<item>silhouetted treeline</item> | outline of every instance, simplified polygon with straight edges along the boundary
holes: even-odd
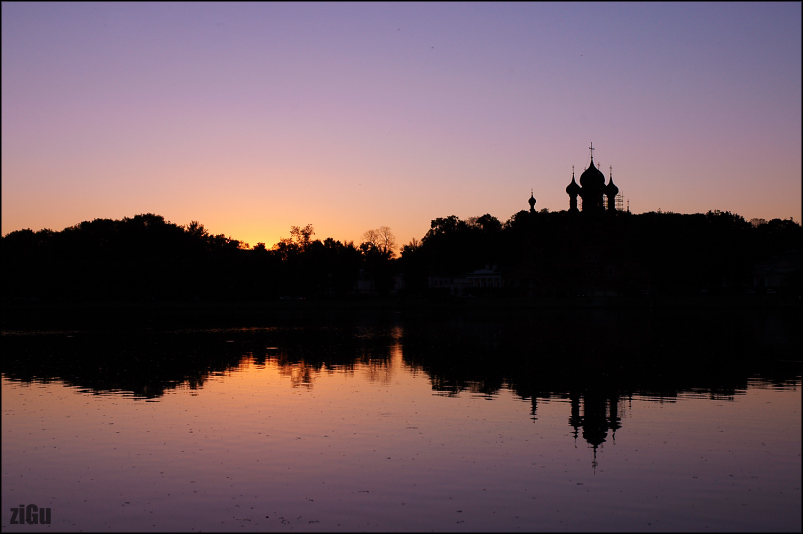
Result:
[[[284,297],[324,298],[363,294],[376,295],[399,294],[432,295],[431,277],[450,277],[457,280],[481,268],[499,275],[499,288],[468,288],[466,293],[478,296],[485,294],[565,297],[600,291],[624,295],[662,293],[739,292],[770,288],[799,295],[800,283],[801,226],[792,221],[775,219],[756,227],[729,211],[687,215],[671,213],[608,213],[599,216],[545,211],[535,212],[520,211],[503,223],[489,215],[462,220],[455,216],[434,219],[426,235],[402,247],[400,258],[393,258],[393,251],[368,240],[358,246],[329,238],[312,240],[313,227],[292,227],[290,236],[268,249],[262,242],[253,248],[224,235],[210,235],[198,221],[182,227],[151,213],[120,220],[100,219],[86,221],[59,232],[20,230],[1,237],[3,298],[13,300],[260,300]]]
[[[799,295],[801,284],[800,258],[802,233],[800,225],[790,220],[775,219],[756,227],[731,212],[712,211],[705,214],[647,213],[639,215],[621,212],[593,215],[545,211],[539,212],[520,211],[503,224],[490,215],[463,220],[453,216],[433,220],[429,231],[420,242],[405,245],[400,261],[408,292],[424,291],[428,276],[443,275],[454,277],[485,267],[501,274],[503,285],[502,290],[468,287],[473,294],[568,296],[604,291],[622,295],[661,292],[666,293],[735,292],[772,287]]]
[[[261,243],[249,250],[241,241],[221,235],[210,235],[201,224],[195,221],[184,227],[166,221],[159,215],[145,214],[119,220],[99,219],[87,221],[59,232],[20,230],[2,237],[3,277],[3,296],[12,299],[66,300],[77,301],[102,300],[194,300],[198,299],[247,300],[345,293],[353,288],[366,256],[352,244],[344,244],[329,238],[324,241],[308,239],[312,232],[310,227],[305,239],[301,228],[293,237],[283,240],[270,250]]]

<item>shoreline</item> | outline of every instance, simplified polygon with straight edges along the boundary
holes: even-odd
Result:
[[[459,313],[474,311],[491,313],[608,310],[742,311],[747,312],[770,310],[797,312],[803,311],[800,297],[792,295],[715,295],[681,296],[654,295],[635,297],[577,297],[561,298],[539,297],[455,297],[451,298],[373,297],[355,298],[253,301],[98,301],[72,302],[4,301],[0,304],[1,330],[19,327],[34,326],[38,323],[114,323],[125,322],[132,325],[152,323],[190,322],[212,320],[229,321],[256,319],[278,314],[310,312],[428,312]]]
[[[675,308],[693,307],[698,308],[736,307],[741,308],[770,307],[801,307],[803,303],[800,296],[779,294],[725,295],[657,295],[630,297],[623,296],[581,297],[450,297],[401,297],[397,296],[381,297],[307,298],[259,300],[142,300],[138,301],[118,300],[54,301],[28,299],[15,301],[4,299],[0,304],[1,311],[22,310],[99,310],[104,309],[163,310],[248,309],[337,309],[341,308],[356,309],[477,308],[515,308],[644,308],[648,307]]]

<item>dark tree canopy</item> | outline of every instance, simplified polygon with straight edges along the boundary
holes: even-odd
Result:
[[[100,219],[82,222],[58,232],[49,229],[13,231],[0,239],[3,262],[3,299],[80,301],[127,300],[256,300],[282,297],[324,298],[363,294],[383,295],[399,289],[401,279],[405,295],[428,294],[432,277],[460,278],[477,271],[500,273],[504,278],[503,294],[568,296],[598,289],[626,295],[642,292],[693,293],[703,291],[745,291],[761,282],[798,295],[800,291],[801,226],[791,220],[774,219],[756,227],[731,212],[711,211],[705,214],[647,213],[637,215],[623,212],[594,215],[541,211],[516,213],[503,223],[489,214],[462,220],[454,215],[432,220],[429,232],[401,247],[401,256],[394,259],[395,239],[387,226],[367,231],[360,246],[330,238],[314,239],[313,225],[290,227],[290,235],[269,248],[262,242],[249,249],[245,243],[224,235],[211,235],[198,220],[181,227],[151,213],[118,220]]]

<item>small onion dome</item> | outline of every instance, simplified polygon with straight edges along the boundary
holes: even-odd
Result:
[[[581,191],[581,187],[579,186],[575,180],[574,174],[571,183],[568,185],[566,189],[566,193],[570,195],[579,195]]]
[[[529,200],[528,201],[529,204],[531,209],[533,209],[535,204],[536,204],[536,200],[534,197],[533,193],[531,191],[531,196]]]
[[[605,194],[608,196],[614,196],[618,194],[619,190],[619,189],[614,183],[611,176],[609,182],[605,188]]]
[[[604,175],[594,164],[592,156],[591,164],[581,175],[580,180],[580,184],[583,188],[587,187],[590,189],[602,189],[605,185]]]

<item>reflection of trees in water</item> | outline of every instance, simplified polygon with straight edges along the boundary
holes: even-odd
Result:
[[[91,393],[119,393],[149,399],[161,397],[169,390],[184,387],[194,390],[199,389],[213,376],[222,376],[240,367],[249,357],[238,354],[208,354],[202,355],[176,352],[168,355],[141,352],[136,356],[121,355],[119,351],[101,353],[92,352],[94,348],[83,343],[79,352],[63,343],[63,335],[55,339],[36,341],[37,350],[25,350],[25,356],[8,358],[3,364],[3,373],[8,379],[26,382],[48,383],[58,381]],[[311,383],[310,372],[299,373],[298,369],[305,366],[303,362],[280,366],[280,373],[291,378],[293,384]],[[19,340],[4,339],[4,352],[18,354]],[[45,345],[58,346],[53,352],[39,352]],[[130,346],[128,351],[143,351],[142,347]],[[211,351],[222,347],[205,347]],[[98,336],[91,336],[95,342]]]
[[[291,386],[294,387],[302,386],[307,387],[311,387],[313,374],[319,370],[309,365],[304,361],[294,363],[284,362],[279,364],[278,368],[280,376],[290,379]]]
[[[681,393],[727,400],[743,393],[752,377],[762,376],[770,387],[799,382],[799,312],[747,313],[684,311],[551,310],[534,312],[408,313],[400,316],[380,313],[286,317],[274,322],[280,326],[159,332],[155,330],[78,332],[31,335],[4,333],[2,371],[11,380],[47,382],[57,380],[91,393],[113,393],[153,399],[176,387],[201,388],[210,377],[228,374],[246,364],[276,366],[292,387],[311,388],[320,373],[343,373],[390,385],[393,375],[392,355],[399,354],[410,373],[426,372],[437,395],[456,396],[464,392],[492,398],[504,387],[531,403],[531,418],[537,422],[539,403],[557,399],[570,402],[567,420],[575,439],[581,438],[593,451],[592,466],[596,467],[598,447],[613,439],[622,422],[621,402],[633,396],[671,402]]]
[[[322,372],[335,372],[355,375],[357,370],[363,371],[369,381],[384,384],[390,384],[392,377],[392,368],[390,364],[390,358],[386,356],[378,356],[374,353],[356,357],[347,363],[341,364],[332,364],[330,359],[327,363],[319,361],[307,361],[290,357],[285,354],[267,359],[276,363],[279,375],[289,379],[292,387],[302,386],[307,387],[312,387],[315,377]]]
[[[367,324],[356,323],[348,325],[316,325],[309,328],[293,328],[276,329],[271,332],[270,342],[277,344],[279,348],[256,350],[250,354],[256,364],[263,364],[267,361],[275,362],[281,375],[289,378],[294,387],[300,385],[311,387],[314,381],[315,376],[322,372],[335,372],[355,375],[358,371],[364,373],[369,381],[389,384],[392,377],[391,353],[396,345],[395,340],[399,337],[398,328],[382,324]]]
[[[153,400],[180,386],[195,389],[202,387],[210,376],[219,376],[237,369],[247,361],[263,367],[267,361],[276,362],[281,375],[289,378],[292,385],[311,387],[317,374],[324,370],[350,373],[365,370],[369,379],[387,383],[391,378],[390,354],[399,336],[398,328],[386,320],[365,319],[360,316],[345,316],[333,319],[330,314],[309,317],[279,318],[274,322],[283,325],[263,328],[243,328],[163,331],[152,328],[133,330],[108,330],[61,332],[5,332],[2,338],[3,355],[2,371],[7,378],[26,382],[47,382],[55,380],[96,393],[120,393]]]
[[[799,377],[800,312],[735,312],[704,310],[572,310],[458,312],[454,311],[408,312],[401,315],[389,312],[328,312],[269,317],[263,321],[271,327],[160,331],[154,328],[125,331],[91,331],[30,335],[4,334],[2,369],[8,378],[25,381],[57,379],[92,392],[120,392],[153,399],[182,384],[192,389],[201,388],[209,377],[238,368],[246,358],[261,366],[274,361],[293,386],[311,387],[319,372],[360,373],[373,382],[391,383],[393,354],[398,350],[409,369],[426,372],[436,393],[453,396],[464,392],[492,397],[504,387],[525,399],[532,399],[534,417],[536,400],[600,390],[602,395],[644,395],[667,399],[685,391],[726,398],[746,389],[748,378],[757,374],[780,384]]]
[[[160,335],[144,332],[75,332],[71,334],[58,333],[31,335],[3,335],[2,342],[3,348],[2,371],[7,378],[27,382],[47,382],[56,380],[92,393],[120,393],[150,399],[160,397],[168,390],[183,386],[194,390],[202,387],[210,376],[221,375],[241,364],[242,356],[232,345],[224,340],[212,342],[207,335],[188,343],[189,336],[177,334],[171,335]]]
[[[713,395],[731,395],[746,388],[748,378],[756,373],[782,382],[800,375],[795,365],[783,365],[785,359],[799,362],[800,332],[796,323],[800,318],[799,311],[755,312],[716,310],[547,310],[523,312],[466,313],[456,317],[434,317],[430,314],[407,317],[404,324],[404,359],[408,365],[421,368],[431,376],[434,389],[453,394],[464,390],[493,393],[506,386],[525,399],[602,387],[618,392],[671,398],[682,391],[706,391]]]

